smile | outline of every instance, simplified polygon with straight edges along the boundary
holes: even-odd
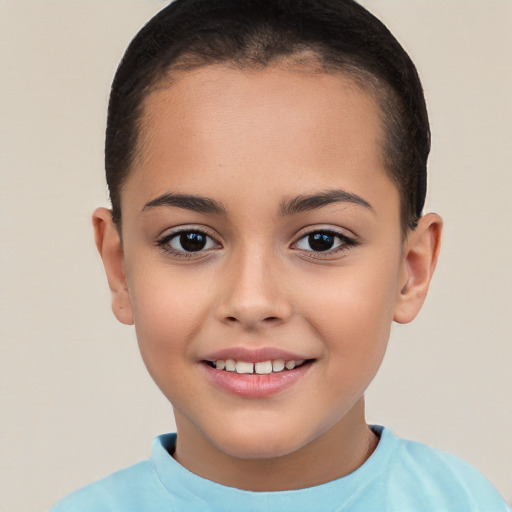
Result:
[[[206,378],[216,387],[227,393],[241,398],[254,399],[263,399],[277,394],[295,385],[304,379],[314,365],[317,359],[278,359],[258,360],[251,357],[252,361],[230,358],[223,359],[203,360],[200,366]]]
[[[307,360],[292,360],[286,361],[282,359],[263,361],[258,362],[236,361],[232,359],[225,360],[207,361],[208,364],[218,370],[230,372],[235,372],[239,374],[253,374],[264,375],[274,373],[278,373],[283,371],[292,370],[304,364]]]

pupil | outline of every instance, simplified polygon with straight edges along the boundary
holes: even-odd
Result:
[[[206,237],[199,233],[190,233],[184,234],[184,233],[180,235],[180,244],[186,251],[190,252],[194,252],[203,249],[206,244]]]
[[[309,235],[309,244],[312,249],[316,251],[325,251],[331,249],[334,243],[334,237],[330,235],[323,233],[317,233],[315,234]]]

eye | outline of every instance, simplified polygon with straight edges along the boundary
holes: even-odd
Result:
[[[169,253],[180,256],[190,257],[191,254],[200,252],[220,246],[213,238],[203,231],[190,229],[188,230],[181,230],[177,232],[170,233],[166,235],[161,239],[157,241],[157,245]]]
[[[333,253],[356,245],[356,241],[338,232],[326,230],[318,230],[310,233],[300,239],[296,244],[297,248],[309,252],[326,252]]]

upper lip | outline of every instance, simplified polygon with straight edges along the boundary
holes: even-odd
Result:
[[[282,360],[286,361],[312,359],[312,358],[304,355],[291,352],[274,347],[251,347],[238,346],[221,349],[208,354],[202,359],[208,361],[226,360],[230,359],[236,361],[253,362],[253,363],[271,360]]]

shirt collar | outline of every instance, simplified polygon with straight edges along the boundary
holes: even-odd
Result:
[[[254,512],[273,510],[296,512],[316,510],[320,502],[322,511],[341,510],[340,505],[347,504],[371,486],[376,477],[387,467],[393,448],[393,444],[398,441],[388,429],[377,425],[370,427],[380,438],[376,449],[363,465],[350,474],[336,480],[320,485],[297,490],[285,491],[260,492],[248,491],[222,485],[201,477],[189,471],[178,463],[171,455],[176,444],[177,434],[165,434],[157,437],[153,440],[151,460],[154,471],[161,483],[174,499],[187,504],[187,510],[195,510],[194,504],[197,504],[197,510],[217,510],[225,512],[238,512],[242,510],[250,510]]]

